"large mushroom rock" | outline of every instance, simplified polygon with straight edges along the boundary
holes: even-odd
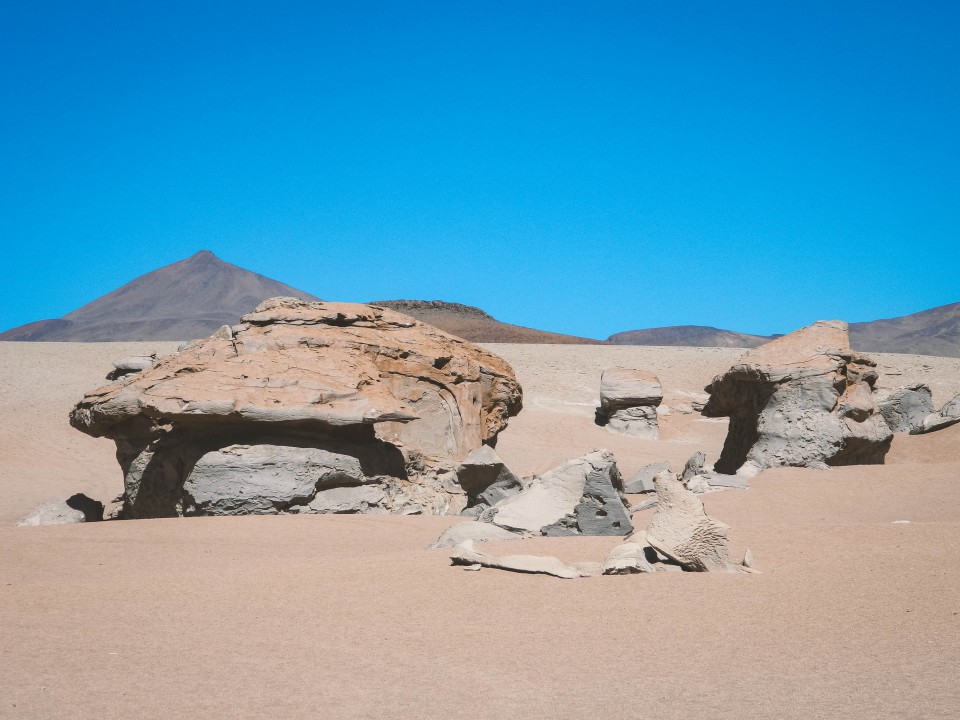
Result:
[[[463,509],[469,498],[457,481],[456,465],[472,451],[495,442],[498,434],[521,408],[522,391],[508,363],[481,348],[394,311],[373,306],[276,298],[263,302],[236,327],[225,327],[206,340],[193,342],[141,372],[87,394],[70,413],[70,424],[89,435],[114,439],[125,482],[124,517],[281,512],[348,512],[353,511],[455,513]],[[331,493],[335,488],[365,488]]]
[[[707,571],[736,572],[737,568],[730,560],[727,548],[727,525],[708,517],[701,501],[693,492],[685,488],[680,478],[668,471],[658,474],[654,480],[657,496],[657,509],[646,531],[646,540],[649,545],[689,571]]]
[[[623,484],[612,453],[606,450],[597,450],[569,462],[542,475],[527,479],[521,491],[498,502],[480,515],[479,519],[515,531],[523,531],[548,535],[628,535],[633,529],[627,503],[623,494]]]
[[[891,441],[892,434],[874,402],[873,388],[878,377],[873,360],[850,349],[847,324],[840,321],[819,321],[814,324],[749,351],[726,373],[715,378],[707,388],[710,398],[702,412],[707,417],[730,417],[729,430],[722,453],[714,468],[718,472],[751,474],[766,467],[785,466],[825,467],[831,465],[882,463]]]
[[[609,430],[621,434],[650,439],[658,439],[657,407],[662,403],[663,393],[659,379],[652,374],[641,370],[622,368],[612,368],[604,371],[601,376],[600,391],[600,407],[597,413],[597,420]]]

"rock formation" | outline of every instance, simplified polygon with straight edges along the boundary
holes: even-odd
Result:
[[[917,384],[899,389],[878,400],[879,410],[891,431],[898,433],[918,434],[923,432],[925,419],[934,411],[931,389],[926,384]]]
[[[656,463],[645,466],[627,480],[624,484],[624,492],[631,494],[652,493],[655,489],[653,482],[654,477],[659,473],[666,470],[670,470],[670,463]]]
[[[435,543],[431,544],[428,549],[432,549],[454,547],[467,540],[475,542],[485,542],[515,540],[523,539],[523,535],[509,531],[494,524],[475,521],[465,521],[453,525],[443,532]]]
[[[479,516],[480,520],[494,523],[507,529],[549,535],[627,535],[633,530],[626,501],[623,495],[623,484],[613,456],[608,450],[598,450],[571,461],[542,475],[526,479],[520,492],[500,501]]]
[[[71,524],[76,523],[102,521],[104,512],[104,505],[100,502],[93,499],[81,493],[77,493],[63,501],[55,501],[39,506],[25,518],[16,524],[21,527],[47,525]]]
[[[486,567],[524,573],[546,574],[565,579],[572,579],[584,577],[585,573],[575,567],[567,566],[555,557],[547,556],[521,555],[514,555],[498,557],[476,551],[471,540],[466,540],[454,548],[451,558],[453,564],[471,566],[475,568]]]
[[[470,453],[457,468],[457,477],[462,488],[467,492],[470,504],[464,513],[475,516],[496,503],[520,491],[521,482],[506,466],[490,445],[484,445]]]
[[[874,402],[873,387],[878,377],[874,361],[850,349],[846,323],[838,321],[820,321],[812,325],[749,351],[723,375],[716,377],[706,389],[711,397],[702,412],[707,417],[730,417],[729,430],[722,453],[715,465],[716,472],[752,474],[766,467],[785,466],[826,467],[830,465],[882,463],[893,436]]]
[[[606,370],[601,374],[600,397],[600,407],[597,413],[598,422],[614,432],[649,439],[658,439],[657,408],[663,400],[663,391],[658,378],[649,373],[633,369],[615,368]]]
[[[684,487],[680,478],[669,472],[662,472],[655,479],[658,503],[656,511],[646,531],[646,539],[650,546],[690,571],[714,571],[729,572],[737,570],[727,554],[727,526],[707,516],[700,499],[692,492]]]
[[[237,326],[224,328],[141,371],[90,393],[70,412],[71,425],[90,435],[114,439],[124,478],[124,517],[293,512],[394,512],[459,513],[470,500],[458,481],[456,466],[483,444],[493,444],[509,418],[521,409],[521,390],[509,365],[493,354],[391,310],[371,306],[275,298],[262,303]],[[485,488],[474,486],[470,491],[478,496]]]
[[[923,423],[922,430],[924,433],[942,429],[958,423],[960,423],[960,393],[944,404],[938,412],[932,413],[925,418]]]

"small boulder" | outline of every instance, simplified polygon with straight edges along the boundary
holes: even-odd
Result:
[[[81,493],[77,493],[63,501],[54,501],[40,506],[16,525],[25,527],[30,526],[54,525],[101,521],[103,518],[104,504]]]
[[[477,506],[491,506],[504,499],[519,492],[521,488],[521,482],[506,466],[490,445],[484,445],[469,454],[457,468],[458,481],[468,496],[468,509]]]
[[[603,564],[603,575],[615,575],[639,573],[650,573],[655,572],[655,568],[647,559],[645,551],[646,543],[630,540],[613,548],[608,555]]]
[[[924,431],[924,421],[934,410],[931,390],[926,384],[917,384],[907,387],[898,389],[879,402],[879,410],[890,429],[895,433],[917,434]]]
[[[658,378],[650,373],[635,369],[613,368],[604,371],[601,376],[600,399],[600,407],[597,413],[597,421],[615,433],[657,440],[658,434],[657,410],[663,399],[662,387]]]
[[[936,431],[955,424],[960,423],[960,394],[946,402],[938,412],[931,413],[924,419],[921,431],[919,431],[924,433]]]
[[[502,500],[480,516],[482,521],[490,521],[507,529],[545,534],[626,535],[633,530],[623,492],[622,481],[612,453],[606,450],[596,450],[539,476],[529,479],[519,493]]]
[[[624,492],[628,494],[637,494],[654,492],[653,478],[660,472],[670,469],[670,463],[655,463],[643,467],[628,480],[624,484]]]

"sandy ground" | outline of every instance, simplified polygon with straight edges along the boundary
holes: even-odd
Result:
[[[111,444],[69,429],[65,414],[83,392],[99,384],[114,357],[146,350],[170,351],[174,344],[0,344],[0,718],[501,718],[957,718],[960,710],[960,425],[925,437],[897,436],[886,466],[846,467],[825,472],[785,469],[763,472],[748,490],[706,495],[707,511],[729,524],[733,553],[751,548],[763,575],[661,574],[566,581],[494,571],[467,572],[449,565],[446,553],[423,548],[457,518],[319,516],[178,519],[32,528],[12,526],[39,502],[81,491],[106,501],[122,487]],[[727,349],[494,345],[514,366],[525,389],[525,409],[501,436],[498,451],[517,472],[539,471],[595,447],[610,447],[626,474],[651,461],[682,462],[698,448],[716,460],[726,424],[676,412],[662,418],[661,441],[621,439],[592,424],[601,369],[616,366],[650,368],[664,381],[668,405],[679,403],[681,391],[696,391],[741,354]],[[886,385],[929,382],[938,404],[960,390],[960,360],[879,354]],[[485,546],[491,551],[555,554],[566,560],[600,560],[616,539],[541,539]],[[648,511],[633,516],[639,528],[648,522]]]

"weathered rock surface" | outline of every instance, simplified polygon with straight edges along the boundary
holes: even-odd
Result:
[[[519,493],[502,500],[480,516],[481,520],[491,522],[511,530],[557,535],[627,535],[633,530],[623,491],[623,483],[611,452],[604,450],[597,450],[567,463],[542,475],[529,479]]]
[[[629,540],[612,549],[603,563],[602,571],[603,575],[612,575],[655,572],[655,568],[648,560],[645,553],[646,543],[635,540]]]
[[[457,468],[457,477],[462,488],[467,492],[471,506],[479,508],[492,506],[498,502],[519,492],[521,488],[521,482],[506,466],[491,446],[484,445],[469,454]]]
[[[945,403],[939,411],[931,413],[924,418],[920,432],[924,433],[936,431],[955,424],[960,423],[960,395],[958,395]]]
[[[620,368],[604,370],[601,377],[600,396],[600,407],[597,413],[598,421],[612,431],[621,434],[651,439],[657,439],[659,430],[657,416],[657,408],[663,400],[662,387],[657,377],[647,372],[634,369]]]
[[[77,493],[64,501],[55,501],[39,506],[29,515],[16,524],[20,526],[34,526],[68,524],[99,521],[103,519],[104,504],[81,493]]]
[[[502,541],[522,539],[523,535],[509,531],[494,524],[476,521],[467,521],[453,525],[442,533],[436,542],[430,545],[429,549],[454,547],[467,540],[475,542],[485,542]]]
[[[891,441],[892,434],[874,402],[873,388],[877,378],[874,361],[850,349],[846,322],[820,321],[814,324],[749,351],[723,375],[716,377],[706,389],[711,397],[702,412],[706,417],[730,417],[729,429],[723,450],[714,468],[719,473],[751,475],[764,468],[779,466],[799,466],[823,468],[833,465],[882,463]]]
[[[924,422],[929,415],[934,411],[931,389],[926,384],[918,384],[909,387],[901,388],[893,392],[878,402],[879,410],[891,431],[895,433],[903,433],[916,434],[923,432]]]
[[[707,516],[700,499],[692,492],[684,487],[680,479],[671,472],[662,472],[655,479],[657,498],[657,508],[645,534],[650,546],[690,571],[709,571],[732,572],[737,569],[730,560],[727,548],[727,526]]]
[[[156,355],[150,355],[148,356],[129,356],[113,362],[114,368],[105,378],[109,380],[115,380],[126,375],[143,371],[154,366]]]
[[[624,484],[624,492],[630,494],[637,494],[654,492],[655,488],[653,482],[654,477],[660,472],[670,469],[670,463],[656,463],[645,466],[627,480]]]
[[[230,514],[256,512],[393,512],[458,513],[470,500],[457,479],[457,466],[474,450],[491,443],[521,407],[521,390],[508,363],[489,352],[398,313],[373,306],[275,298],[262,303],[238,325],[225,328],[142,371],[88,394],[70,413],[71,425],[90,435],[114,439],[125,482],[124,518],[157,517],[187,514]],[[333,486],[355,488],[330,494]]]
[[[546,574],[565,579],[572,579],[586,576],[580,570],[566,565],[557,558],[549,556],[515,555],[497,557],[476,551],[472,540],[467,540],[455,547],[451,557],[453,564],[458,565],[479,566],[525,573],[535,573]]]

